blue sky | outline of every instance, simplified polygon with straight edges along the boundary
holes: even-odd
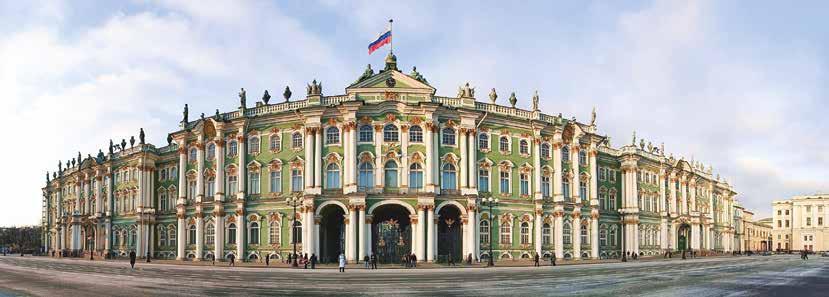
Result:
[[[653,143],[664,143],[668,153],[705,163],[736,187],[740,203],[763,217],[769,215],[771,201],[792,195],[829,191],[829,145],[827,128],[827,59],[829,31],[825,25],[827,3],[818,1],[789,4],[771,1],[652,1],[562,2],[544,1],[505,5],[503,1],[472,2],[450,1],[299,1],[291,3],[259,1],[0,1],[0,107],[6,113],[0,119],[0,132],[6,140],[0,150],[7,158],[0,180],[6,195],[0,195],[0,225],[38,224],[45,170],[55,170],[58,161],[104,149],[109,139],[129,138],[143,126],[151,142],[163,146],[167,133],[176,129],[184,103],[191,105],[191,115],[231,110],[237,103],[236,91],[243,86],[254,99],[266,89],[278,95],[287,84],[299,94],[312,78],[323,81],[325,95],[341,94],[369,63],[380,69],[385,49],[368,56],[365,48],[393,17],[395,50],[401,68],[408,72],[414,65],[442,95],[454,96],[458,86],[468,81],[483,94],[495,87],[501,95],[516,92],[520,106],[528,106],[532,92],[539,90],[542,111],[587,120],[593,106],[597,107],[599,131],[610,136],[615,147],[629,141],[632,130]]]

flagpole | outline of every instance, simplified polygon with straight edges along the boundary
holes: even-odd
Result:
[[[393,54],[393,35],[392,31],[393,19],[390,19],[389,22],[389,32],[392,33],[392,34],[390,42],[390,54]]]

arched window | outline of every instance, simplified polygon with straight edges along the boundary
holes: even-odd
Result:
[[[294,222],[293,227],[294,225],[292,232],[292,243],[296,243],[301,244],[302,242],[302,223],[298,220]]]
[[[519,153],[523,155],[528,155],[529,153],[529,145],[527,141],[525,140],[521,140],[519,143]]]
[[[600,246],[607,246],[608,241],[607,240],[607,229],[603,225],[599,231],[599,240]]]
[[[270,173],[270,192],[274,193],[278,193],[282,192],[282,189],[281,184],[282,186],[281,177],[281,169],[279,170],[271,170]]]
[[[260,241],[260,230],[259,223],[257,222],[251,222],[250,224],[248,238],[248,243],[254,245],[258,245]]]
[[[340,140],[340,136],[339,129],[333,126],[326,129],[325,143],[328,144],[339,144]]]
[[[542,245],[550,245],[551,243],[551,228],[549,223],[544,223],[542,227]]]
[[[197,149],[195,148],[191,148],[189,151],[189,155],[188,157],[190,162],[194,162],[197,161]]]
[[[384,142],[395,142],[399,141],[399,135],[397,126],[396,126],[392,124],[387,124],[383,129],[383,138]]]
[[[340,183],[340,170],[339,166],[335,163],[330,163],[326,168],[326,189],[336,189],[341,188]]]
[[[230,223],[227,227],[226,238],[226,243],[229,244],[236,244],[236,226],[234,223]]]
[[[301,133],[299,132],[294,132],[292,135],[292,148],[299,148],[303,147],[303,138]]]
[[[563,244],[571,244],[572,242],[572,229],[571,224],[569,221],[565,221],[563,225],[563,229],[562,233],[563,237]]]
[[[589,245],[588,232],[587,225],[585,224],[581,224],[580,228],[581,244],[584,245]]]
[[[501,136],[499,139],[499,150],[502,152],[509,152],[510,150],[510,141],[508,136]]]
[[[609,230],[609,240],[610,246],[616,246],[618,241],[617,235],[617,231],[615,226]]]
[[[414,143],[422,143],[423,141],[423,132],[421,127],[419,126],[411,126],[409,130],[409,142]]]
[[[293,168],[291,171],[291,186],[292,186],[291,190],[294,192],[299,192],[303,191],[304,184],[303,181],[303,177],[301,169],[297,168]]]
[[[550,147],[548,143],[542,143],[540,149],[542,159],[543,158],[550,158]]]
[[[130,228],[130,237],[129,246],[134,247],[136,247],[135,246],[137,242],[137,234],[136,229],[132,228],[131,230]]]
[[[359,129],[359,142],[373,142],[373,130],[371,126],[369,125],[361,125]]]
[[[385,174],[384,179],[386,189],[387,188],[398,188],[398,173],[397,164],[392,161],[388,161],[384,167]]]
[[[269,149],[272,151],[277,151],[281,150],[281,137],[277,134],[275,133],[270,135],[270,142]]]
[[[443,167],[442,172],[442,177],[441,186],[443,190],[456,190],[456,169],[454,165],[449,163],[445,163]]]
[[[456,143],[455,130],[451,128],[447,127],[442,130],[442,144],[447,145],[455,145]]]
[[[238,146],[236,141],[234,140],[232,140],[228,142],[228,150],[227,155],[230,156],[236,156],[238,152]]]
[[[603,188],[602,188],[600,189],[599,190],[599,197],[600,209],[603,210],[607,210],[609,205],[607,199],[608,199],[607,194],[608,196],[607,189]]]
[[[205,236],[205,244],[209,245],[213,245],[214,244],[215,236],[215,228],[213,223],[208,223],[206,227]]]
[[[165,192],[161,192],[159,195],[159,200],[160,210],[163,212],[167,211],[169,209],[167,195]]]
[[[522,174],[519,174],[520,188],[520,194],[523,195],[529,195],[529,179],[528,174],[524,173],[520,173]]]
[[[358,179],[358,191],[364,191],[367,189],[373,188],[374,180],[373,171],[373,166],[370,162],[365,162],[360,164],[359,168]]]
[[[570,161],[570,151],[569,146],[565,146],[567,145],[563,146],[562,146],[561,150],[562,160],[565,161]]]
[[[503,222],[500,227],[500,244],[512,244],[511,229],[511,224],[508,222]]]
[[[499,187],[500,193],[501,193],[505,194],[510,193],[510,171],[503,168],[501,168],[499,173],[500,179],[500,189]]]
[[[481,192],[488,192],[490,191],[490,187],[489,183],[490,179],[490,173],[488,168],[480,167],[479,166],[478,173],[478,190]]]
[[[259,194],[261,190],[260,177],[260,172],[258,171],[249,171],[248,176],[248,194]]]
[[[616,199],[616,189],[612,189],[609,194],[609,206],[608,206],[610,210],[614,210],[617,209],[618,205]]]
[[[521,244],[529,244],[530,242],[529,228],[529,224],[527,222],[523,222],[521,223],[520,232],[520,238]]]
[[[276,245],[281,244],[281,226],[279,222],[278,221],[274,221],[269,224],[269,243],[272,245]]]
[[[480,242],[488,244],[490,241],[490,224],[488,220],[481,220],[479,224],[479,228]]]
[[[478,145],[480,150],[488,150],[489,148],[489,139],[488,134],[484,133],[480,133],[478,136]]]
[[[168,244],[172,246],[176,246],[177,239],[176,235],[176,230],[173,226],[169,226],[168,229],[167,236],[168,234]]]
[[[410,166],[409,177],[409,188],[418,190],[423,188],[423,168],[419,163],[415,163]]]
[[[195,225],[191,225],[189,228],[188,233],[188,244],[191,245],[195,245],[196,243],[196,227]]]
[[[216,147],[214,143],[208,143],[206,153],[208,161],[209,160],[211,160],[215,158]]]
[[[248,153],[253,154],[258,154],[260,151],[260,141],[258,137],[252,137],[249,139],[248,146]]]
[[[166,246],[167,244],[167,238],[166,229],[162,227],[161,226],[158,230],[158,236],[159,246]]]

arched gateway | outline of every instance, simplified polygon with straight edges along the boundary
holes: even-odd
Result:
[[[373,209],[372,214],[371,237],[372,241],[370,245],[372,250],[368,252],[377,256],[380,263],[400,263],[404,255],[412,253],[412,226],[410,216],[411,214],[407,208],[398,204],[384,204]]]

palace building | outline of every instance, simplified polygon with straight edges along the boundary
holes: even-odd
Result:
[[[778,200],[772,202],[773,209],[772,226],[772,236],[776,242],[772,248],[777,251],[829,251],[829,204],[829,194],[794,196],[788,200]]]
[[[164,147],[144,142],[143,130],[137,142],[110,143],[109,152],[74,158],[48,177],[43,192],[43,223],[46,249],[77,256],[91,251],[123,256],[132,251],[157,258],[186,260],[225,259],[231,254],[244,260],[281,259],[296,250],[319,256],[322,262],[332,262],[341,252],[352,262],[374,253],[383,262],[398,262],[403,254],[415,254],[420,261],[444,261],[448,259],[515,259],[554,255],[559,259],[616,258],[627,252],[645,256],[680,250],[731,252],[735,247],[735,189],[699,162],[674,157],[659,146],[633,136],[631,142],[615,148],[598,130],[595,110],[587,123],[539,111],[539,94],[532,96],[532,110],[517,109],[515,93],[507,97],[508,105],[497,104],[500,97],[494,89],[482,99],[468,83],[460,87],[456,96],[442,97],[415,68],[408,74],[398,70],[396,57],[389,52],[383,70],[375,73],[370,66],[342,95],[326,96],[320,82],[309,83],[303,100],[290,100],[291,91],[286,88],[283,102],[273,103],[267,93],[252,107],[247,106],[244,88],[240,93],[239,109],[191,120],[186,109],[178,130],[171,132]]]

